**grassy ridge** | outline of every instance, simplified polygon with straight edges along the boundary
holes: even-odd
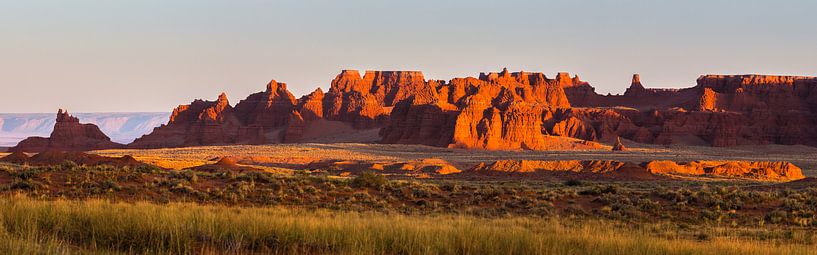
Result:
[[[211,253],[386,254],[806,254],[811,247],[792,245],[774,245],[768,242],[722,238],[705,241],[659,238],[645,231],[618,226],[606,221],[577,222],[566,220],[518,217],[504,217],[491,219],[452,215],[418,216],[391,214],[272,208],[245,208],[188,204],[112,203],[99,200],[81,201],[41,201],[18,196],[0,198],[0,253],[9,254],[32,253],[117,253],[188,254]]]

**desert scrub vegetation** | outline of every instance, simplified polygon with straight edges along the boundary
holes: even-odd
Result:
[[[213,253],[310,254],[808,254],[814,247],[791,243],[787,244],[711,234],[705,239],[668,238],[655,235],[654,231],[663,226],[647,224],[642,227],[633,227],[605,220],[580,221],[556,218],[522,217],[518,216],[489,218],[459,215],[412,215],[303,209],[278,207],[248,208],[186,203],[155,204],[143,202],[117,203],[100,200],[71,201],[61,200],[44,201],[17,195],[0,198],[0,253],[8,254],[31,253],[83,253],[188,254]]]
[[[343,212],[373,212],[411,216],[455,215],[486,218],[514,217],[559,218],[582,220],[601,220],[631,224],[662,222],[666,226],[655,234],[666,237],[708,240],[713,236],[700,229],[724,229],[722,236],[759,239],[813,245],[817,243],[817,188],[789,188],[774,186],[761,186],[751,183],[650,182],[546,181],[470,181],[447,179],[397,179],[372,172],[346,177],[333,176],[323,172],[300,172],[291,176],[262,172],[217,172],[164,170],[150,166],[134,167],[89,166],[66,163],[45,167],[0,165],[0,195],[21,194],[43,200],[78,200],[99,199],[115,202],[148,202],[160,204],[190,202],[205,205],[239,207],[271,207],[280,206],[312,210],[324,209]],[[746,228],[756,229],[752,231],[742,231]]]

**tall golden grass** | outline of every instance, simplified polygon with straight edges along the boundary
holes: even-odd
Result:
[[[813,247],[790,244],[782,245],[750,240],[715,238],[707,241],[673,240],[657,237],[646,231],[621,227],[605,221],[594,221],[575,224],[564,224],[557,219],[515,217],[491,219],[454,215],[420,216],[278,208],[244,208],[187,204],[113,203],[99,200],[79,201],[42,201],[19,196],[0,198],[0,254],[44,253],[48,254],[77,253],[202,254],[229,253],[291,254],[806,254],[813,251]]]

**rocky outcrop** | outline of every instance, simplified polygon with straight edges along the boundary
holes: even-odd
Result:
[[[147,164],[139,162],[131,156],[113,157],[108,157],[76,151],[44,151],[30,157],[22,152],[16,152],[0,159],[0,162],[5,162],[17,164],[25,164],[35,166],[52,166],[64,164],[69,161],[75,164],[91,166],[104,165],[120,167],[127,167],[147,166]]]
[[[323,107],[325,95],[323,91],[319,88],[314,91],[298,100],[298,103],[296,108],[304,120],[311,121],[323,118],[324,116],[323,111]]]
[[[237,104],[234,110],[235,114],[241,121],[244,125],[263,128],[263,130],[270,130],[282,127],[288,124],[290,118],[290,114],[295,108],[297,102],[295,98],[287,89],[285,83],[280,83],[272,79],[268,84],[265,91],[252,94]]]
[[[234,157],[228,157],[221,157],[216,163],[211,164],[207,164],[194,167],[187,168],[187,170],[191,170],[196,171],[214,173],[224,173],[222,172],[236,173],[260,171],[263,170],[254,167],[241,165],[237,162],[241,159]]]
[[[719,177],[745,178],[749,179],[768,180],[785,181],[796,180],[805,178],[800,168],[793,164],[788,162],[758,162],[736,161],[698,161],[683,163],[679,163],[671,161],[652,161],[645,164],[646,169],[652,173],[661,174],[674,174],[700,176],[705,175]]]
[[[579,86],[585,84],[576,76],[571,78],[567,73],[559,73],[555,79],[548,79],[543,73],[516,72],[512,73],[506,69],[497,73],[483,73],[477,78],[455,78],[448,82],[428,82],[429,91],[426,96],[399,104],[392,111],[390,124],[381,132],[384,143],[419,143],[431,145],[464,148],[497,149],[546,149],[552,147],[548,124],[552,123],[553,112],[559,109],[571,107],[562,86]]]
[[[55,126],[49,138],[37,137],[29,137],[8,150],[12,152],[32,152],[55,151],[83,151],[107,149],[122,148],[124,145],[112,142],[96,125],[79,123],[79,119],[60,109],[57,113]]]
[[[386,125],[391,110],[397,103],[408,100],[415,101],[431,101],[434,96],[434,89],[424,78],[422,72],[412,71],[367,71],[362,78],[357,70],[344,70],[331,82],[331,86],[324,98],[324,117],[329,120],[341,121],[351,123],[357,128],[371,128]]]
[[[505,174],[521,174],[525,175],[538,174],[553,175],[567,177],[578,177],[629,180],[651,180],[659,178],[637,164],[628,162],[604,160],[587,160],[583,161],[577,160],[542,161],[538,160],[499,160],[489,164],[482,163],[474,167],[470,172],[490,175]]]
[[[128,146],[135,148],[154,148],[211,145],[277,143],[283,140],[284,130],[288,127],[296,109],[297,102],[293,95],[286,89],[286,84],[271,80],[264,91],[252,94],[232,108],[225,93],[222,93],[216,101],[195,100],[190,105],[181,105],[174,110],[167,124],[156,128],[153,132],[136,140]],[[312,108],[320,112],[320,107]]]
[[[603,160],[563,160],[551,161],[529,160],[499,160],[488,164],[482,163],[474,167],[471,172],[491,175],[502,174],[571,174],[588,177],[606,177],[616,179],[654,179],[664,175],[676,175],[705,176],[723,178],[737,178],[767,181],[786,181],[803,179],[804,177],[800,168],[789,162],[758,162],[736,161],[697,161],[686,163],[679,163],[672,161],[654,161],[638,163]]]
[[[216,101],[195,100],[190,105],[181,105],[174,109],[167,124],[156,128],[153,132],[135,140],[129,147],[136,148],[155,148],[208,145],[233,144],[238,143],[242,140],[257,141],[265,141],[261,132],[245,129],[241,130],[241,123],[233,108],[229,103],[226,94],[221,93]]]

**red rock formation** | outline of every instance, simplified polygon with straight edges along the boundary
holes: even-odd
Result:
[[[130,146],[134,148],[152,148],[233,144],[259,144],[280,142],[283,138],[285,130],[289,125],[292,113],[296,110],[297,102],[292,94],[286,89],[286,84],[272,80],[267,85],[265,91],[252,94],[232,108],[228,101],[226,95],[222,93],[216,101],[210,101],[196,100],[189,105],[181,105],[174,110],[167,125],[156,127],[152,133],[135,140]],[[323,94],[317,91],[305,99],[300,107],[308,116],[319,119],[322,108],[320,101]]]
[[[112,142],[95,124],[81,124],[77,118],[60,109],[57,114],[55,126],[49,138],[35,137],[30,137],[22,141],[16,146],[9,149],[12,152],[32,152],[55,151],[83,151],[120,148],[124,145]]]
[[[216,173],[221,172],[232,172],[236,173],[258,171],[263,171],[260,169],[248,166],[243,166],[238,163],[239,159],[234,157],[223,157],[215,163],[211,164],[207,164],[199,166],[188,168],[187,169],[196,171]]]
[[[296,142],[300,140],[303,136],[304,131],[307,125],[307,120],[305,120],[299,112],[293,111],[290,116],[287,127],[285,130],[282,141],[285,142]]]
[[[698,161],[686,163],[679,163],[671,161],[652,161],[638,164],[627,162],[599,160],[584,161],[574,160],[543,161],[535,160],[499,160],[489,164],[480,164],[472,168],[472,172],[488,174],[511,173],[543,173],[548,174],[568,173],[586,176],[605,176],[618,179],[654,179],[659,175],[671,174],[680,175],[690,175],[697,176],[706,175],[714,177],[752,179],[758,180],[785,181],[803,179],[804,177],[800,168],[788,162],[757,162],[735,161]]]
[[[479,173],[492,175],[501,174],[536,174],[561,175],[565,177],[577,177],[598,178],[628,180],[651,180],[659,178],[637,164],[627,162],[603,160],[590,160],[586,161],[574,160],[545,161],[533,160],[499,160],[489,164],[480,164],[474,167],[471,171],[475,173]]]
[[[305,96],[298,100],[298,104],[296,108],[298,112],[302,115],[303,119],[310,121],[320,119],[324,117],[323,110],[323,104],[325,96],[324,92],[319,88],[313,92]]]
[[[127,166],[131,167],[147,165],[138,161],[131,156],[127,155],[120,157],[109,157],[79,152],[62,152],[48,151],[46,152],[40,153],[32,157],[29,162],[31,164],[51,165],[58,164],[65,162],[66,160],[71,161],[79,165],[107,165],[121,167]]]
[[[817,112],[817,77],[787,76],[753,75],[705,75],[698,78],[698,88],[709,88],[720,95],[723,102],[719,104],[719,108],[728,111],[748,112],[753,111],[798,111]]]
[[[817,78],[755,75],[731,76],[706,75],[699,78],[697,86],[684,89],[661,89],[645,88],[639,74],[634,75],[630,86],[623,95],[598,95],[590,84],[566,73],[560,73],[552,80],[541,73],[519,72],[512,73],[505,69],[494,73],[481,73],[478,78],[456,78],[446,81],[425,80],[421,71],[367,71],[362,77],[358,71],[344,69],[331,83],[330,89],[325,93],[319,89],[297,100],[287,90],[285,84],[271,81],[265,91],[253,94],[232,108],[224,97],[214,102],[197,100],[190,105],[177,107],[168,124],[134,142],[133,147],[170,147],[217,144],[299,142],[310,129],[308,136],[314,138],[321,124],[343,122],[359,130],[380,128],[381,142],[486,149],[582,149],[599,148],[598,144],[576,140],[613,142],[618,136],[642,143],[726,146],[775,143],[817,145],[817,101]]]
[[[783,181],[796,180],[805,178],[800,168],[793,164],[788,162],[758,162],[736,161],[697,161],[685,163],[678,163],[670,161],[652,161],[645,164],[646,169],[652,173],[663,174],[702,175],[709,175],[719,177],[727,177]]]
[[[817,130],[810,128],[817,124],[817,78],[789,76],[737,75],[733,76],[706,75],[699,78],[697,86],[685,89],[644,89],[639,76],[634,76],[633,83],[624,95],[614,95],[604,96],[593,93],[588,95],[582,93],[593,90],[578,90],[574,87],[567,87],[566,92],[572,104],[585,107],[606,107],[621,106],[611,110],[621,114],[615,118],[578,114],[589,110],[574,111],[564,116],[563,121],[577,114],[582,122],[589,123],[602,138],[616,135],[640,142],[667,144],[688,144],[722,146],[746,145],[775,143],[780,144],[801,144],[817,146]],[[568,133],[564,135],[587,139],[579,134]],[[611,125],[623,128],[610,129]]]
[[[344,70],[332,81],[330,89],[324,98],[324,115],[325,119],[350,122],[357,128],[371,128],[384,125],[388,118],[391,108],[401,101],[410,100],[424,100],[417,97],[434,95],[434,89],[425,81],[421,72],[411,71],[367,71],[362,78],[357,70]]]
[[[436,93],[429,92],[424,96],[397,106],[391,115],[391,124],[381,131],[384,143],[420,143],[429,145],[468,148],[497,149],[544,149],[552,147],[545,123],[550,120],[555,109],[571,107],[561,86],[587,84],[580,81],[578,76],[571,78],[565,73],[559,74],[555,80],[548,79],[541,73],[518,72],[512,73],[506,69],[498,73],[480,74],[480,78],[454,78],[449,83],[437,82],[428,82],[428,87],[435,87]]]
[[[290,113],[295,109],[296,103],[295,97],[287,90],[285,83],[279,83],[274,80],[269,82],[265,91],[253,94],[238,103],[235,107],[235,114],[245,125],[262,127],[265,131],[271,130],[285,126],[288,122]]]
[[[137,139],[128,147],[137,148],[155,148],[208,145],[231,144],[238,143],[240,122],[229,103],[226,94],[222,93],[216,101],[195,100],[190,105],[180,105],[173,111],[167,124],[155,128],[153,132]],[[241,133],[245,135],[258,134],[244,129]],[[252,137],[258,139],[263,141],[263,137]]]

